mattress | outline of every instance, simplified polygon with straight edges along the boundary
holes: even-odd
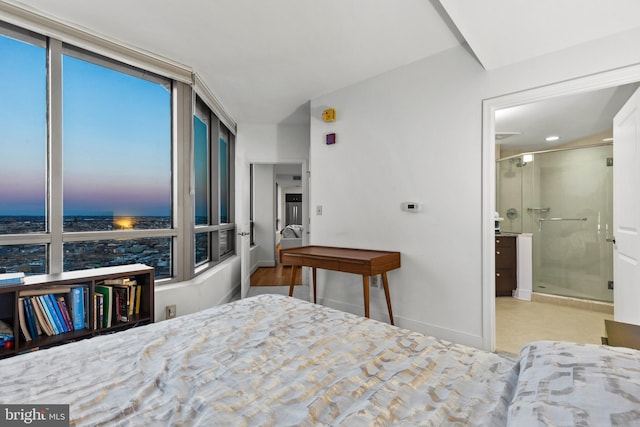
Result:
[[[148,426],[227,425],[231,426],[330,425],[363,426],[381,425],[430,426],[455,425],[506,425],[508,409],[519,375],[519,363],[499,355],[452,343],[289,297],[270,295],[260,295],[173,319],[105,336],[101,336],[0,361],[0,401],[6,404],[70,404],[71,425]]]

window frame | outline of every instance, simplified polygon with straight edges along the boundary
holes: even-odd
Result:
[[[208,198],[207,202],[208,212],[208,224],[195,224],[195,194],[193,200],[194,222],[192,240],[194,246],[193,251],[193,263],[195,274],[199,274],[236,254],[235,235],[236,226],[234,221],[232,199],[235,167],[234,163],[235,141],[233,131],[229,129],[217,115],[211,107],[206,98],[200,96],[200,92],[194,89],[193,96],[193,117],[197,117],[208,126],[208,171],[207,178]],[[220,212],[221,205],[220,200],[220,140],[222,136],[226,137],[228,162],[227,169],[227,177],[229,201],[228,212],[228,222],[222,224]],[[196,235],[205,233],[208,235],[208,256],[206,260],[196,261],[195,248]],[[227,242],[231,244],[227,252],[221,253],[220,246],[222,233],[226,233]],[[191,181],[195,193],[195,167],[191,167],[193,171]],[[191,165],[195,164],[195,149],[192,149]],[[193,131],[192,144],[195,148],[195,129]],[[195,127],[194,120],[192,120],[192,127]]]
[[[0,245],[46,245],[47,274],[62,273],[63,265],[64,243],[116,239],[171,238],[171,277],[159,280],[157,284],[177,282],[188,280],[236,254],[235,239],[231,239],[231,250],[220,257],[217,240],[209,243],[216,251],[208,262],[195,266],[193,261],[195,233],[193,197],[191,191],[193,187],[193,120],[196,96],[200,97],[218,120],[217,133],[223,125],[228,131],[229,223],[219,224],[219,203],[217,195],[215,209],[211,211],[210,218],[217,218],[201,230],[217,236],[224,232],[235,236],[235,139],[236,125],[203,82],[191,69],[155,56],[51,20],[44,20],[31,12],[8,10],[0,4],[0,10],[7,13],[0,22],[0,35],[31,43],[35,40],[47,49],[47,168],[46,232],[0,235]],[[87,232],[63,231],[62,180],[63,171],[62,152],[62,59],[65,54],[155,82],[162,81],[170,92],[171,106],[171,174],[172,226],[166,229],[118,230]],[[218,172],[218,167],[210,167],[211,175]],[[218,150],[209,150],[216,155]]]

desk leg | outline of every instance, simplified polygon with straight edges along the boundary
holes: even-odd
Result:
[[[291,268],[290,288],[289,292],[289,296],[292,297],[293,295],[296,277],[296,274],[298,266],[294,265]]]
[[[387,303],[390,321],[390,325],[394,325],[394,321],[393,317],[392,310],[388,281],[387,277],[386,272],[384,272],[380,275],[382,276],[383,285]]]
[[[316,267],[312,267],[312,278],[313,292],[314,304],[317,303],[316,288]]]
[[[370,292],[369,283],[369,276],[365,275],[363,275],[363,286],[364,302],[365,318],[369,318],[369,303],[370,295],[369,297]]]

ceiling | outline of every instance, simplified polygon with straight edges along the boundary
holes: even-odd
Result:
[[[276,182],[279,186],[283,188],[292,187],[300,187],[302,184],[301,178],[302,176],[302,164],[284,164],[280,163],[275,165],[274,171],[276,176]]]
[[[213,91],[230,115],[239,123],[282,123],[308,120],[307,102],[314,98],[465,43],[484,68],[492,69],[624,31],[640,26],[640,3],[636,0],[538,0],[529,2],[508,0],[461,1],[455,0],[327,0],[320,2],[308,0],[135,0],[88,1],[84,0],[0,0],[21,6],[126,45],[155,53],[193,68]]]
[[[495,120],[496,142],[503,149],[522,152],[546,150],[571,142],[612,131],[614,116],[639,86],[637,82],[622,86],[555,98],[496,111]],[[547,143],[546,138],[553,135],[559,136],[559,140]]]

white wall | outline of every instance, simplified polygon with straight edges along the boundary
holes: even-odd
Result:
[[[394,314],[398,325],[478,347],[483,346],[482,263],[482,100],[640,62],[640,31],[634,30],[610,38],[492,71],[485,71],[461,46],[311,101],[310,167],[311,244],[320,244],[402,251],[402,267],[389,275]],[[361,279],[354,275],[318,271],[319,298],[322,303],[359,314],[363,313]],[[373,288],[371,298],[372,317],[387,321],[384,293]],[[424,210],[417,214],[402,212],[399,206],[404,200],[424,203]],[[322,109],[336,108],[338,120],[333,123],[322,123]],[[337,132],[337,144],[327,147],[323,142],[324,133]],[[323,216],[315,216],[316,205],[323,205]]]
[[[155,321],[165,320],[165,307],[172,304],[176,305],[177,316],[181,316],[231,301],[235,295],[240,295],[240,256],[234,256],[205,272],[192,280],[173,284],[161,285],[156,285],[155,292]]]

